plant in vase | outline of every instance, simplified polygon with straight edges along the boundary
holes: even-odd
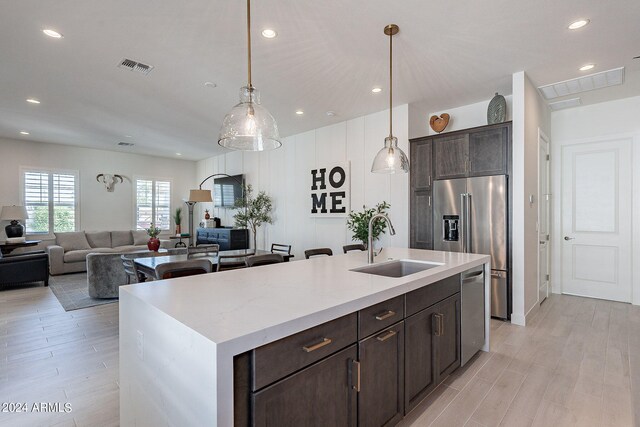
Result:
[[[152,222],[149,227],[150,228],[146,229],[147,233],[150,237],[150,238],[147,244],[149,250],[157,252],[159,250],[160,246],[160,241],[157,236],[161,233],[161,229],[157,227],[156,228]]]
[[[260,191],[256,197],[252,197],[253,189],[251,184],[243,188],[243,197],[235,200],[234,208],[239,210],[234,216],[235,226],[241,228],[249,228],[253,234],[253,248],[256,249],[257,235],[257,229],[264,223],[273,224],[272,214],[273,206],[273,201],[271,197],[267,195],[264,191]]]
[[[349,214],[347,220],[347,228],[353,232],[352,241],[361,241],[367,248],[368,240],[368,227],[370,219],[375,215],[381,213],[386,214],[388,209],[390,208],[390,204],[385,201],[377,204],[375,208],[368,208],[363,204],[363,212],[351,211]],[[372,234],[374,242],[379,239],[380,235],[386,231],[387,225],[386,221],[378,219],[379,220],[374,221],[372,228]]]
[[[181,233],[181,227],[182,213],[182,209],[183,208],[179,207],[177,207],[173,216],[176,228],[176,235],[180,235]]]

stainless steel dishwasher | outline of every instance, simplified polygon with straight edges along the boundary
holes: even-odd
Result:
[[[485,338],[485,309],[484,264],[461,273],[461,366],[463,366],[481,349],[484,344]]]

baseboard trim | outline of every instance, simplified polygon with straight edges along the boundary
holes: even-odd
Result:
[[[514,324],[522,326],[525,326],[526,320],[525,316],[521,314],[512,313],[511,316],[511,323]]]

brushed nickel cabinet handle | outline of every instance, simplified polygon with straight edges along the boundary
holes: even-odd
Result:
[[[444,330],[443,315],[438,313],[437,313],[433,315],[433,318],[435,322],[434,329],[435,329],[434,334],[436,336],[441,336],[444,334]]]
[[[332,340],[328,338],[323,338],[321,342],[311,345],[302,347],[303,350],[308,353],[319,349],[325,346],[331,344]]]
[[[385,333],[376,337],[377,340],[381,342],[383,342],[396,335],[398,333],[392,330],[390,330]]]
[[[380,313],[375,316],[375,319],[380,321],[385,320],[395,315],[397,313],[391,310],[387,310],[387,311]]]
[[[354,383],[352,387],[356,392],[360,392],[361,388],[361,379],[360,362],[355,360],[351,360],[353,366],[351,375],[352,377],[352,383],[353,381],[353,372],[354,370],[356,374],[356,378]]]

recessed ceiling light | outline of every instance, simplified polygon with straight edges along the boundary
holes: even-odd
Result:
[[[590,23],[590,20],[588,19],[582,19],[572,22],[568,27],[568,29],[573,30],[575,30],[583,27]]]
[[[29,135],[30,133],[26,131],[20,131],[20,134],[25,135]]]
[[[43,32],[46,35],[53,38],[62,38],[63,36],[62,34],[54,30],[50,29],[44,29]]]
[[[372,93],[380,93],[382,90],[383,89],[379,87],[375,87],[372,89]]]
[[[277,36],[277,32],[275,30],[271,29],[264,29],[261,34],[262,34],[263,37],[270,39],[274,38]]]
[[[34,104],[40,104],[40,101],[36,99],[32,98],[29,98],[25,100],[28,102]]]
[[[174,154],[176,154],[176,156],[182,156],[182,154],[178,152]]]
[[[595,66],[595,64],[586,64],[579,68],[579,71],[587,71],[593,69]]]
[[[327,110],[326,115],[331,117],[336,116],[336,112],[332,111],[328,111]]]
[[[125,138],[132,138],[132,136],[130,135],[124,135]]]
[[[217,84],[213,82],[208,81],[204,83],[204,86],[209,88],[213,88],[217,87]]]
[[[304,113],[304,111],[300,110],[298,110],[294,113],[297,115],[303,115]]]

